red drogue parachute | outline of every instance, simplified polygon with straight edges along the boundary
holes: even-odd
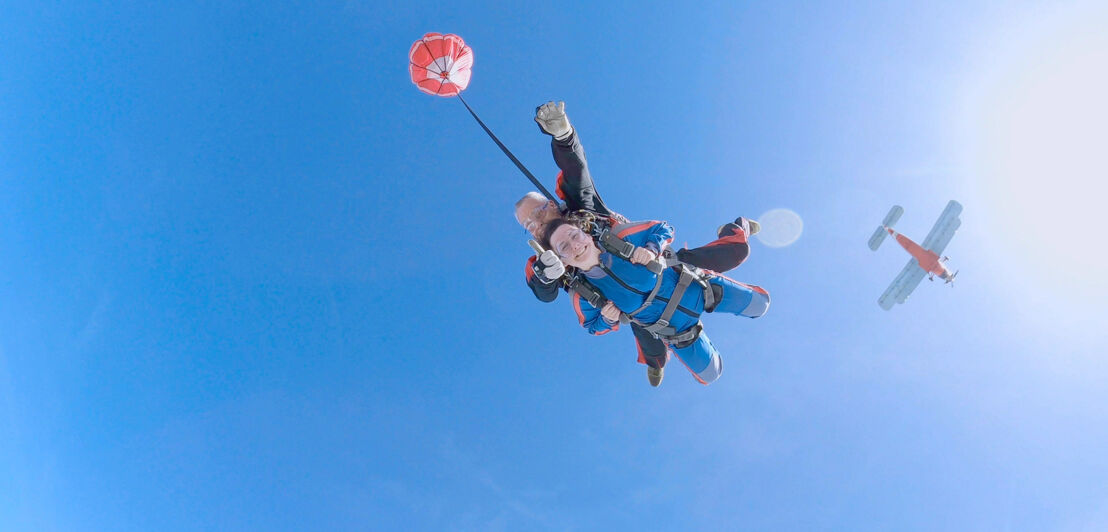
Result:
[[[473,60],[473,51],[459,36],[451,34],[428,33],[411,45],[409,57],[409,68],[412,80],[423,93],[446,97],[456,96],[469,85]]]

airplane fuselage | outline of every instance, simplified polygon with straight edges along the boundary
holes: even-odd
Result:
[[[941,279],[948,280],[951,278],[951,273],[944,265],[938,254],[924,248],[909,238],[893,230],[885,227],[889,234],[895,237],[896,241],[910,254],[914,257],[921,268],[925,270],[928,274],[940,277]]]

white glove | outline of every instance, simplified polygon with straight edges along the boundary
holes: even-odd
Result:
[[[564,108],[564,102],[560,102],[556,103],[552,101],[544,104],[536,108],[535,120],[539,125],[543,132],[554,137],[557,140],[563,140],[569,137],[573,130],[565,113]]]
[[[565,272],[565,266],[553,250],[546,250],[538,257],[541,264],[541,271],[544,277],[552,281],[561,277]]]

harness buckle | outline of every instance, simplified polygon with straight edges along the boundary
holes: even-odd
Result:
[[[698,321],[694,326],[681,334],[669,337],[666,340],[673,348],[678,349],[687,347],[691,345],[696,341],[703,330],[702,322]]]

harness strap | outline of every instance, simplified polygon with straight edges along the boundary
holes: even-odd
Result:
[[[704,304],[704,312],[711,312],[714,310],[716,303],[716,299],[713,287],[707,280],[704,275],[700,275],[698,270],[695,280],[702,289],[703,290]]]
[[[683,332],[678,333],[673,327],[669,326],[657,331],[649,331],[649,327],[643,325],[636,321],[639,325],[659,339],[675,348],[683,348],[692,344],[699,336],[703,330],[702,324],[699,320],[696,324]]]
[[[568,278],[567,282],[567,286],[594,307],[598,309],[602,308],[608,300],[603,294],[590,283],[580,278],[580,272],[578,272]]]
[[[611,228],[605,228],[598,237],[598,241],[607,251],[616,255],[625,260],[630,260],[633,254],[635,247],[632,243],[623,240],[611,233]]]
[[[670,321],[676,309],[686,290],[697,276],[686,269],[682,269],[679,279],[667,304],[656,322],[646,327],[646,330],[652,333],[669,336],[673,334],[677,331],[670,326]]]
[[[704,281],[707,285],[705,292],[705,298],[704,311],[709,313],[714,312],[716,306],[722,299],[722,288],[718,286]]]
[[[597,240],[605,250],[625,260],[630,261],[636,247],[630,242],[624,240],[612,233],[612,229],[617,229],[621,226],[627,224],[621,224],[613,228],[606,228],[597,236]],[[665,266],[661,261],[655,260],[645,265],[646,268],[653,273],[660,275]]]
[[[678,349],[687,347],[693,343],[699,336],[703,329],[702,323],[699,320],[694,326],[682,333],[664,338],[662,339],[667,342],[673,347]]]
[[[678,259],[676,253],[670,247],[666,247],[661,253],[659,258],[663,262],[665,267],[671,267],[680,265],[685,264]]]
[[[681,261],[672,249],[667,247],[660,255],[660,260],[666,268],[679,266],[684,269],[694,269],[698,275],[697,282],[704,288],[704,312],[713,312],[716,306],[722,298],[722,290],[720,287],[713,285],[706,280],[703,270],[698,267],[692,265]]]
[[[647,296],[642,305],[637,309],[627,314],[628,318],[632,318],[651,305],[655,299],[659,290],[663,283],[664,276],[659,273],[656,277],[656,283],[653,289]]]

